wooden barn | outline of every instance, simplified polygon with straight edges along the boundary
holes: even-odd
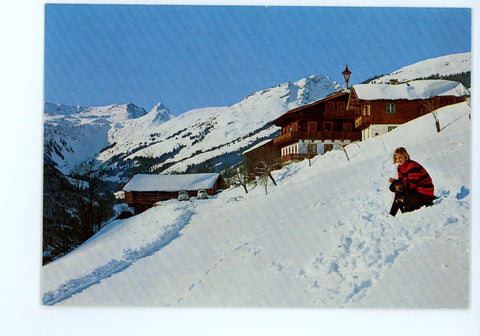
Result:
[[[127,204],[135,209],[135,213],[139,213],[147,209],[152,207],[155,203],[173,198],[177,198],[180,191],[187,191],[190,197],[196,196],[198,191],[202,189],[206,190],[209,195],[213,196],[217,190],[224,188],[224,183],[223,179],[219,173],[205,173],[203,174],[180,174],[176,175],[156,174],[140,174],[136,175],[124,186],[123,190],[125,193],[125,200]]]
[[[247,169],[249,175],[252,179],[256,176],[260,175],[262,170],[266,165],[272,168],[279,167],[280,159],[280,147],[274,145],[273,139],[268,139],[263,141],[262,141],[248,149],[242,153],[246,157]]]
[[[444,80],[418,80],[399,84],[364,84],[352,85],[351,92],[347,106],[347,112],[355,114],[355,129],[361,131],[363,140],[384,134],[400,125],[439,108],[464,101],[469,97],[470,93],[462,84],[454,81]]]
[[[274,139],[273,144],[281,148],[281,161],[285,162],[293,160],[301,160],[321,154],[332,149],[337,145],[342,146],[352,142],[361,140],[361,132],[354,129],[355,117],[355,112],[346,110],[349,94],[349,90],[339,92],[335,93],[322,99],[289,111],[269,123],[281,127],[281,135]]]

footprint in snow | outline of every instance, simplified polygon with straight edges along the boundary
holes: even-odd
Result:
[[[443,200],[445,198],[449,196],[450,192],[451,191],[443,190],[442,190],[439,195],[440,196],[436,196],[438,197],[434,202],[434,204],[440,204]]]
[[[464,186],[462,186],[460,192],[455,195],[457,196],[455,196],[457,200],[461,200],[468,196],[470,194],[470,190]]]

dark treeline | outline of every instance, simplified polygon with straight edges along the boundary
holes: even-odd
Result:
[[[62,256],[73,250],[94,235],[101,227],[102,222],[114,216],[113,206],[115,201],[112,191],[113,186],[100,178],[99,171],[84,169],[77,170],[75,178],[66,177],[60,171],[44,163],[43,200],[43,265]]]
[[[460,74],[444,75],[436,74],[428,77],[418,78],[416,79],[441,79],[450,80],[462,83],[466,88],[470,88],[471,86],[471,71],[467,71],[469,72],[458,73]],[[361,84],[366,84],[374,80],[384,76],[385,75],[379,75],[368,79],[362,82]]]

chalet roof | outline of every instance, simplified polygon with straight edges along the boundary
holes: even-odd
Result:
[[[267,144],[273,141],[273,139],[267,139],[265,140],[260,142],[246,150],[242,153],[244,155],[250,152]]]
[[[460,83],[448,80],[418,80],[395,85],[387,84],[357,84],[352,86],[352,91],[359,100],[396,100],[403,99],[407,100],[426,99],[435,96],[453,96],[460,97],[470,95],[470,92]]]
[[[220,173],[204,173],[200,174],[180,174],[176,175],[156,174],[139,174],[134,176],[125,186],[123,190],[128,192],[135,191],[155,191],[172,192],[184,190],[191,191],[202,189],[209,189],[213,187],[215,183],[220,177]]]
[[[327,96],[321,99],[305,105],[303,105],[294,109],[288,111],[277,118],[269,122],[269,124],[273,124],[274,125],[285,118],[305,109],[316,105],[321,104],[345,95],[349,95],[350,90],[346,90],[338,92],[337,92]]]

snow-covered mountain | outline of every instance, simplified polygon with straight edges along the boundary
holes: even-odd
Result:
[[[370,82],[372,84],[388,84],[392,79],[401,83],[417,79],[427,78],[433,75],[445,76],[459,74],[471,71],[472,65],[471,52],[463,53],[444,56],[422,61],[402,68],[387,75],[375,79]]]
[[[82,162],[96,158],[103,149],[111,145],[121,130],[133,120],[137,120],[140,126],[151,125],[157,125],[174,117],[161,102],[148,113],[143,109],[133,104],[117,105],[112,105],[101,107],[88,107],[53,104],[46,102],[44,106],[44,144],[46,160],[66,174]]]
[[[51,117],[46,120],[57,120],[65,116],[69,116],[73,118],[78,118],[79,120],[98,119],[105,119],[114,122],[121,122],[126,120],[140,117],[146,114],[146,111],[142,108],[140,108],[133,104],[117,105],[110,105],[102,107],[95,107],[71,106],[59,104],[45,103],[44,110],[45,115]]]
[[[188,202],[168,201],[129,219],[113,221],[76,250],[42,268],[41,296],[44,305],[100,305],[210,307],[262,307],[467,308],[469,304],[471,199],[470,170],[470,105],[466,102],[437,110],[442,130],[437,134],[433,117],[426,115],[401,126],[383,136],[346,146],[349,160],[341,149],[313,158],[311,167],[305,162],[292,164],[274,172],[277,186],[270,185],[267,195],[263,186],[249,185],[250,192],[245,195],[243,188],[229,189],[208,200],[195,200]],[[406,147],[413,159],[422,164],[432,176],[438,198],[434,206],[392,217],[387,215],[393,196],[388,189],[388,178],[396,176],[396,168],[392,161],[392,152],[399,146]],[[224,110],[197,110],[199,122],[214,116],[217,123],[222,123],[222,113],[234,113]],[[263,94],[277,95],[274,89]],[[254,96],[260,101],[262,93]]]
[[[126,182],[131,176],[127,171],[138,166],[139,158],[145,159],[159,172],[177,171],[184,172],[190,167],[207,162],[217,170],[235,163],[241,159],[240,153],[247,148],[267,138],[274,137],[279,128],[266,124],[289,110],[322,98],[333,92],[340,90],[341,86],[325,76],[312,76],[298,81],[285,83],[269,89],[254,93],[234,105],[226,107],[210,107],[193,110],[176,117],[171,114],[167,107],[160,103],[149,112],[132,104],[100,107],[77,107],[45,103],[45,161],[65,174],[69,174],[74,168],[84,161],[95,159],[109,169],[110,179],[119,182]],[[375,80],[375,82],[387,82],[391,77],[401,81],[438,74],[443,75],[460,73],[471,70],[471,53],[446,56],[417,63]]]
[[[174,118],[163,104],[158,105],[148,113],[132,104],[127,105],[90,108],[45,104],[45,143],[47,160],[51,160],[63,174],[68,174],[79,163],[88,159],[97,159],[116,171],[117,167],[128,161],[134,165],[137,157],[161,158],[156,167],[163,170],[168,166],[170,170],[185,171],[188,166],[200,163],[213,158],[239,152],[258,141],[271,136],[277,131],[276,127],[265,125],[271,120],[291,109],[322,98],[340,89],[340,85],[324,76],[312,76],[293,83],[287,83],[252,94],[236,104],[229,107],[212,107],[193,110]]]

